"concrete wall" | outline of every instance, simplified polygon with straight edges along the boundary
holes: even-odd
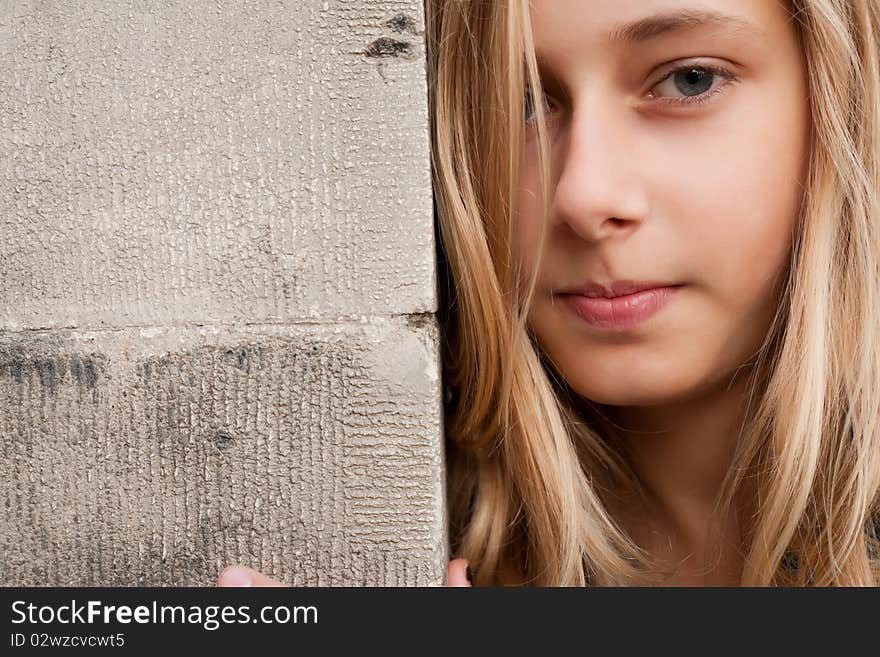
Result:
[[[225,2],[200,0],[0,2],[0,509],[0,585],[211,585],[222,566],[240,561],[296,585],[442,585],[446,564],[442,434],[422,4],[420,0],[268,0]]]

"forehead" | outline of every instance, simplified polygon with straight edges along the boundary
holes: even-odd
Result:
[[[609,49],[640,45],[699,33],[708,36],[729,36],[744,39],[765,40],[772,37],[775,30],[784,30],[789,17],[787,9],[788,0],[589,0],[530,0],[530,18],[537,52],[546,55],[540,59],[553,59],[556,54],[566,57],[581,51],[588,52],[591,48],[603,53]]]

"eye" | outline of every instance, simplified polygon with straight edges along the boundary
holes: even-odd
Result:
[[[653,87],[652,91],[648,94],[650,98],[666,103],[678,105],[687,105],[704,103],[717,94],[723,92],[730,84],[738,81],[737,77],[731,72],[721,67],[697,64],[687,64],[673,69],[658,83]]]
[[[536,119],[533,96],[527,90],[523,108],[524,118],[526,124],[532,124]],[[543,103],[545,114],[549,114],[553,111],[552,102],[545,93],[543,99]]]

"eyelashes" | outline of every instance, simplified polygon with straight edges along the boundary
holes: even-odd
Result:
[[[647,96],[651,101],[681,107],[701,105],[709,102],[718,95],[726,91],[730,85],[739,81],[738,77],[727,69],[719,66],[693,63],[676,66],[668,71],[665,76],[655,83]],[[532,95],[527,90],[524,106],[525,124],[531,124],[535,120]],[[668,81],[671,81],[675,89],[686,95],[680,96],[658,95],[655,90]],[[688,96],[678,85],[700,89],[708,80],[709,84],[707,90]],[[552,114],[555,102],[545,94],[544,101],[545,114]]]

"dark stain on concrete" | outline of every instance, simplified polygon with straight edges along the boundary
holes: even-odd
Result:
[[[7,370],[15,381],[17,385],[21,385],[23,383],[25,376],[25,369],[22,361],[14,360],[5,363],[0,363],[0,373],[5,373]]]
[[[381,37],[370,44],[363,53],[368,57],[376,58],[393,57],[400,57],[412,54],[412,44],[408,42],[386,37]]]
[[[69,364],[71,376],[82,386],[92,389],[96,386],[98,378],[95,361],[93,358],[72,357]]]
[[[81,388],[94,391],[106,371],[107,357],[102,354],[93,353],[85,354],[68,354],[56,353],[64,348],[62,344],[54,340],[49,340],[17,337],[0,341],[0,376],[10,377],[17,386],[25,386],[34,378],[51,397],[57,395],[59,388],[65,384],[74,382]]]
[[[418,34],[418,26],[415,20],[403,13],[398,13],[383,24],[396,32],[401,33],[407,32],[411,34]]]
[[[422,330],[435,324],[436,320],[434,313],[429,312],[427,313],[412,313],[404,315],[405,320],[408,327],[418,330]]]
[[[40,378],[43,388],[48,389],[51,395],[55,397],[61,379],[66,372],[66,368],[63,357],[57,359],[48,359],[37,361],[35,367],[39,373]]]
[[[265,354],[265,350],[261,347],[250,345],[239,345],[241,346],[227,348],[224,353],[228,358],[233,359],[233,363],[241,370],[250,373],[252,368],[259,370],[262,366]]]
[[[141,377],[145,384],[149,384],[151,379],[152,371],[152,363],[149,361],[145,361],[140,365],[141,373]]]
[[[218,449],[224,451],[235,444],[235,440],[233,435],[225,429],[217,430],[213,437],[214,442]]]
[[[84,364],[80,358],[71,358],[69,366],[70,366],[70,374],[80,385],[84,385],[85,374],[84,369]],[[95,382],[93,380],[90,387],[93,387]]]

